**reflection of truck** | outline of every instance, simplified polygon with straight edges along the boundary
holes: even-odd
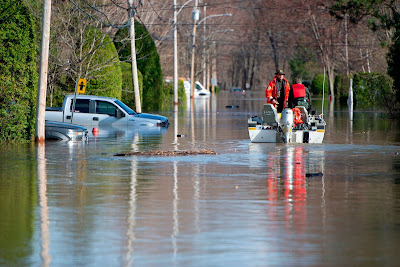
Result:
[[[117,99],[108,97],[81,95],[77,95],[76,99],[74,112],[71,111],[74,105],[74,95],[67,95],[64,100],[62,108],[46,108],[45,119],[49,121],[67,122],[82,125],[89,127],[100,126],[154,126],[169,127],[169,119],[163,116],[143,113],[137,113]]]

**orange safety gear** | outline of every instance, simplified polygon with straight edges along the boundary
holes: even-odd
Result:
[[[294,119],[294,126],[296,126],[298,124],[302,124],[303,122],[301,118],[301,112],[299,108],[293,108],[292,111],[293,111]]]
[[[302,84],[294,84],[292,85],[293,91],[293,97],[296,98],[302,97],[306,97],[306,95],[305,86]]]
[[[277,77],[275,76],[273,80],[269,82],[267,89],[266,87],[265,95],[267,99],[267,103],[273,104],[272,101],[272,99],[276,99],[277,97],[276,82],[277,84]],[[285,105],[288,100],[289,97],[290,85],[287,79],[283,77],[283,79],[285,82],[285,100],[283,104],[283,110],[285,107]]]

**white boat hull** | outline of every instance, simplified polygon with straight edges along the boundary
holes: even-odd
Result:
[[[305,123],[301,125],[295,126],[287,121],[280,123],[280,116],[276,116],[272,114],[272,118],[276,117],[276,121],[273,119],[267,121],[267,117],[253,117],[248,120],[248,131],[251,142],[256,143],[311,143],[320,144],[324,141],[325,127],[325,122],[322,117],[322,115],[313,115],[303,114],[307,116],[304,119]],[[269,116],[271,116],[271,114],[267,112],[272,110],[271,107],[267,107],[263,112]]]
[[[313,131],[307,130],[293,130],[287,133],[280,132],[274,129],[263,129],[261,125],[255,127],[249,127],[248,132],[249,130],[249,135],[251,142],[256,143],[314,143],[318,144],[323,142],[325,130],[317,130]]]

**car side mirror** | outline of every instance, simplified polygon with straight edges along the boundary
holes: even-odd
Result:
[[[125,115],[120,109],[116,109],[115,113],[115,117],[118,119],[122,119],[120,118],[125,117]]]

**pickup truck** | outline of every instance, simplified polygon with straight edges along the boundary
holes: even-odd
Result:
[[[73,113],[72,111],[74,99],[74,94],[65,96],[63,104],[61,108],[47,107],[45,114],[45,120],[51,121],[71,123],[81,125],[88,127],[113,126],[130,126],[134,127],[139,126],[151,126],[168,127],[170,123],[166,117],[158,115],[142,113],[137,113],[122,102],[115,98],[98,96],[82,95],[76,95],[75,107]]]

